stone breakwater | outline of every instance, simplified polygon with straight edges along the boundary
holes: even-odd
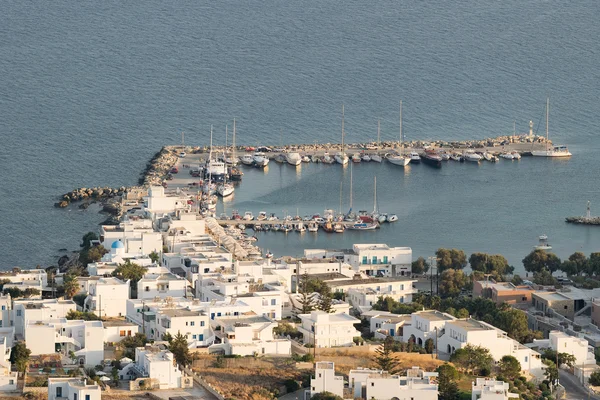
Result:
[[[600,217],[588,217],[580,216],[578,217],[568,217],[565,219],[567,223],[579,224],[590,225],[600,225]]]
[[[158,152],[157,152],[147,164],[139,179],[139,184],[145,187],[161,185],[166,176],[178,159],[178,153],[183,150],[180,145],[179,147],[173,146],[165,146]]]
[[[57,207],[64,208],[74,202],[83,201],[101,201],[114,198],[118,196],[122,196],[126,191],[125,187],[116,188],[104,187],[96,187],[92,188],[81,188],[75,189],[61,196],[60,200],[54,205]]]

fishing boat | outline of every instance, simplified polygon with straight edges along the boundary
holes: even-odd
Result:
[[[333,231],[336,233],[343,233],[345,229],[344,224],[340,223],[335,223],[333,227]]]
[[[464,162],[464,158],[459,154],[461,153],[455,152],[450,155],[451,160],[460,162]]]
[[[229,176],[231,181],[239,181],[242,179],[243,173],[239,168],[235,167],[231,167],[229,170]]]
[[[370,230],[377,229],[380,225],[376,222],[355,222],[354,224],[348,225],[346,229],[357,230]]]
[[[422,159],[423,163],[431,166],[437,168],[441,168],[442,166],[442,158],[438,153],[433,150],[427,150],[422,154]]]
[[[352,162],[356,163],[360,163],[361,162],[361,158],[360,154],[357,153],[352,156]]]
[[[246,154],[242,156],[240,160],[241,160],[242,164],[249,166],[253,166],[254,164],[254,159],[253,155],[249,154]]]
[[[548,242],[548,236],[544,234],[544,235],[539,236],[539,244],[533,247],[537,250],[550,250],[553,248],[552,247]]]
[[[421,158],[419,154],[417,152],[413,151],[412,151],[409,156],[410,158],[410,163],[414,164],[418,164],[421,162]]]
[[[265,154],[261,152],[258,152],[254,154],[253,159],[254,166],[260,168],[264,168],[268,165],[270,160],[269,159]]]
[[[371,157],[367,154],[364,154],[361,156],[361,160],[366,162],[370,162],[371,161]]]
[[[345,137],[344,126],[344,105],[342,105],[342,145],[341,152],[338,152],[334,157],[335,161],[340,164],[342,165],[346,165],[349,161],[348,157],[345,152],[345,146],[344,141]]]
[[[290,224],[283,224],[279,229],[285,233],[286,233],[290,232],[292,229],[292,225]]]
[[[318,222],[313,221],[311,222],[309,222],[308,227],[309,228],[307,228],[309,232],[317,232],[319,227],[317,223]]]
[[[322,227],[324,231],[328,233],[332,233],[334,232],[334,228],[333,224],[331,220],[327,220],[323,225]]]
[[[473,151],[474,150],[468,150],[464,155],[465,161],[478,163],[481,161],[482,157],[483,156],[481,156]]]
[[[288,164],[295,166],[301,165],[302,159],[299,153],[295,152],[290,152],[292,153],[287,153],[285,157]]]
[[[531,151],[533,156],[544,157],[569,157],[572,155],[569,151],[566,145],[555,145],[550,150],[549,145],[549,98],[547,98],[546,111],[546,150]]]

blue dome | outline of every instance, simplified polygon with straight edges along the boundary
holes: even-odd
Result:
[[[112,249],[120,249],[124,248],[124,244],[119,240],[118,240],[114,242],[113,243],[111,246]]]

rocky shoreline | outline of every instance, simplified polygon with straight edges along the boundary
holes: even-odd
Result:
[[[567,223],[579,224],[588,225],[600,225],[600,217],[588,217],[580,216],[578,217],[568,217],[565,219]]]

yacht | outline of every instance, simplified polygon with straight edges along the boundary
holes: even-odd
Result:
[[[537,250],[550,250],[553,248],[552,247],[548,242],[548,238],[546,234],[539,236],[539,244],[533,247]]]
[[[223,183],[218,186],[217,189],[217,193],[222,197],[226,197],[232,195],[234,192],[234,187],[232,184],[223,182]]]
[[[474,162],[479,163],[483,157],[471,150],[469,151],[467,151],[464,156],[465,160],[469,162]]]
[[[441,168],[442,166],[442,157],[436,152],[432,150],[426,150],[424,154],[422,156],[422,161],[426,164],[432,166],[436,168]]]
[[[361,162],[361,158],[360,154],[357,153],[352,156],[352,162],[356,163],[360,163]]]
[[[379,154],[375,153],[370,156],[371,161],[377,162],[380,163],[382,162],[382,158]]]
[[[333,227],[333,231],[336,233],[343,233],[345,229],[344,225],[341,223],[336,223]]]
[[[369,162],[371,161],[371,157],[367,154],[363,154],[361,157],[362,161]]]
[[[418,164],[421,162],[421,158],[419,154],[417,152],[413,151],[414,152],[411,152],[409,156],[410,156],[410,163],[417,164]]]
[[[253,162],[255,166],[259,168],[263,168],[267,166],[270,160],[269,159],[264,153],[258,152],[254,154],[253,158]]]
[[[379,224],[376,222],[365,222],[359,221],[361,222],[356,222],[352,225],[348,225],[347,229],[358,230],[371,230],[375,229],[379,227]]]
[[[250,154],[246,154],[241,157],[241,162],[245,165],[252,166],[254,163],[254,157]]]
[[[300,165],[302,161],[302,159],[299,153],[295,152],[291,152],[293,153],[287,153],[286,156],[286,160],[288,164],[296,166]]]
[[[513,154],[509,152],[505,152],[500,154],[500,157],[509,160],[513,160]]]
[[[308,231],[311,232],[317,232],[319,227],[317,223],[318,222],[313,221],[308,223]]]
[[[306,229],[303,222],[298,222],[296,226],[296,231],[300,233],[302,233],[306,231]]]
[[[542,150],[532,151],[532,156],[545,157],[569,157],[572,155],[568,150],[567,146],[563,145],[554,145],[551,150],[549,147],[549,130],[548,126],[549,118],[549,99],[548,97],[546,107],[546,149]]]
[[[248,211],[246,211],[243,217],[243,220],[250,221],[254,220],[254,216],[253,216],[252,212]]]
[[[267,219],[267,213],[264,211],[260,211],[258,216],[257,219],[258,221],[262,221]]]
[[[328,152],[326,152],[323,157],[323,162],[327,164],[332,164],[336,162],[336,160],[332,157],[330,156]]]
[[[411,158],[404,155],[398,154],[391,155],[391,154],[386,157],[387,161],[395,165],[406,166],[410,163],[411,159]]]
[[[335,161],[338,163],[342,165],[344,165],[348,164],[349,159],[347,155],[346,154],[342,152],[338,152],[334,157]]]

